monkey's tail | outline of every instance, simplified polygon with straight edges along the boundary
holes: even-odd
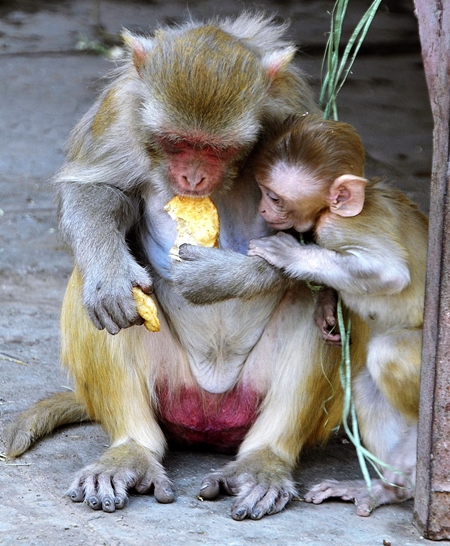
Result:
[[[76,400],[74,392],[63,392],[54,395],[38,402],[29,409],[22,413],[5,431],[6,452],[8,457],[17,457],[23,453],[37,440],[43,436],[50,433],[60,426],[89,420],[86,408],[83,404]]]

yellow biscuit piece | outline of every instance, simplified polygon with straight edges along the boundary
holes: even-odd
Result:
[[[218,211],[212,200],[208,197],[199,197],[175,196],[172,200],[168,202],[164,209],[177,223],[177,237],[170,253],[175,258],[179,259],[178,252],[181,245],[185,243],[201,246],[210,247],[217,247],[220,227]]]
[[[132,290],[137,310],[139,314],[144,320],[144,325],[146,329],[152,332],[156,332],[160,331],[160,322],[158,316],[157,308],[155,303],[151,297],[146,294],[140,289],[137,287],[133,287]]]

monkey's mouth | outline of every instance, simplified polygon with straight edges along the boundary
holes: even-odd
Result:
[[[267,222],[269,226],[273,229],[280,231],[284,231],[288,230],[292,228],[292,224],[291,223],[281,222],[278,223],[274,222]]]
[[[181,196],[193,198],[203,198],[208,197],[211,193],[210,189],[208,188],[203,189],[205,190],[197,189],[195,191],[183,190],[177,187],[177,189],[176,193]]]

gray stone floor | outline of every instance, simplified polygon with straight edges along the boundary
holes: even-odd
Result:
[[[3,425],[34,401],[67,385],[67,379],[58,370],[58,321],[60,305],[72,263],[70,255],[58,237],[55,208],[48,179],[62,162],[64,143],[72,126],[89,106],[102,84],[102,77],[113,65],[102,57],[75,51],[80,35],[92,39],[93,1],[20,1],[0,3],[0,118],[3,124],[0,133],[0,414]],[[426,543],[412,524],[413,502],[380,508],[369,518],[356,517],[353,505],[334,501],[316,507],[295,501],[284,513],[257,521],[234,522],[229,515],[231,499],[225,496],[214,502],[200,502],[196,497],[201,479],[207,472],[224,464],[228,457],[216,454],[177,451],[170,454],[166,462],[177,489],[177,501],[171,505],[158,505],[151,496],[133,496],[125,510],[111,514],[96,513],[63,497],[74,472],[95,459],[104,449],[108,440],[99,425],[66,427],[40,443],[16,462],[0,462],[0,544],[49,545],[205,544],[242,545],[248,544],[373,546],[377,545],[408,546]],[[409,1],[384,2],[367,39],[365,53],[360,56],[340,97],[340,119],[354,123],[363,137],[370,159],[369,174],[387,174],[427,212],[431,158],[432,124],[421,63],[416,24]],[[125,2],[104,0],[101,4],[101,21],[107,31],[115,34],[122,26],[150,31],[157,23],[187,18],[188,10],[195,17],[207,17],[216,13],[233,14],[253,4],[230,0],[219,3],[211,1]],[[300,61],[316,90],[320,84],[320,64],[333,1],[305,0],[294,2],[259,2],[257,6],[292,19],[291,35],[301,46]],[[360,473],[351,446],[336,439],[325,448],[304,453],[297,476],[301,490],[324,477],[357,477]],[[349,28],[354,25],[366,3],[353,1],[349,8]]]

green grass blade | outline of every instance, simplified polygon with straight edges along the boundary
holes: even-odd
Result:
[[[333,9],[330,24],[330,34],[327,41],[322,68],[326,64],[327,70],[323,79],[319,101],[320,106],[323,110],[325,119],[331,118],[338,119],[337,106],[337,97],[348,76],[380,4],[382,0],[374,0],[359,22],[352,34],[344,50],[341,61],[339,58],[339,47],[341,39],[343,22],[348,6],[348,0],[337,0]]]

